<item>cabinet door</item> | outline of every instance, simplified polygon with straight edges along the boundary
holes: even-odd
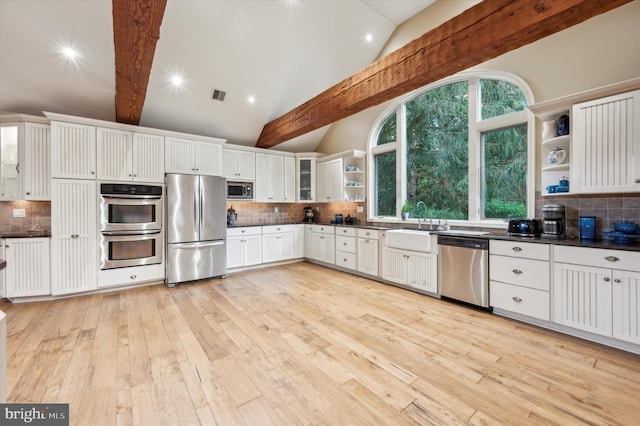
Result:
[[[408,281],[408,273],[407,269],[408,263],[408,259],[405,251],[387,247],[384,247],[382,253],[382,275],[383,279],[397,283],[406,285]]]
[[[305,224],[304,227],[304,257],[311,259],[315,258],[314,257],[313,250],[314,243],[313,245],[313,234],[311,225]]]
[[[262,262],[265,263],[277,261],[281,260],[280,254],[279,252],[280,248],[280,244],[281,234],[266,234],[262,236]]]
[[[258,153],[255,155],[256,159],[256,178],[254,192],[255,201],[260,202],[268,202],[271,195],[270,192],[271,189],[269,179],[270,181],[270,170],[269,155]]]
[[[53,178],[86,179],[95,179],[96,175],[96,127],[90,126],[68,123],[51,121],[51,172]]]
[[[437,293],[437,256],[433,254],[414,252],[407,252],[407,284],[412,287],[428,292]]]
[[[317,196],[317,202],[330,202],[330,193],[329,170],[329,163],[325,162],[318,164],[316,170],[317,182],[316,186]]]
[[[572,125],[571,170],[571,192],[594,193],[627,192],[640,190],[640,90],[634,91],[574,105],[572,111],[573,121]]]
[[[22,178],[20,170],[21,164],[21,154],[24,124],[20,123],[2,123],[0,126],[0,200],[18,200],[22,198]]]
[[[164,137],[162,136],[139,133],[133,133],[133,156],[132,160],[133,166],[133,180],[143,182],[149,182],[162,183],[164,180],[165,166],[165,154]]]
[[[328,174],[329,196],[330,201],[344,201],[343,167],[343,163],[342,159],[337,159],[329,162],[328,170]]]
[[[171,173],[196,174],[196,167],[194,162],[195,154],[195,147],[193,141],[169,137],[165,137],[165,169],[167,173]]]
[[[636,344],[640,344],[640,273],[625,271],[613,271],[613,293],[612,297],[613,301],[613,337],[622,340]]]
[[[357,263],[358,271],[368,274],[376,276],[378,275],[378,251],[379,249],[378,240],[365,238],[358,238]]]
[[[335,238],[333,235],[315,232],[312,233],[313,249],[313,259],[332,264],[336,263],[335,262],[335,249],[334,244]]]
[[[50,125],[30,123],[25,123],[24,155],[23,180],[23,191],[25,200],[50,200],[51,166]]]
[[[96,254],[97,242],[97,208],[96,185],[95,181],[54,179],[52,183],[51,223],[52,227],[51,250],[51,275],[52,294],[57,295],[97,289],[97,278],[98,262]]]
[[[284,164],[283,169],[284,176],[283,177],[283,201],[292,203],[296,201],[296,183],[295,168],[296,170],[295,158],[291,157],[283,157]]]
[[[227,250],[227,268],[233,268],[243,266],[244,262],[243,256],[244,248],[244,236],[238,236],[236,237],[228,237],[226,242]]]
[[[7,265],[6,272],[6,280],[7,284],[6,293],[6,297],[18,297],[50,295],[51,291],[49,261],[49,238],[26,238],[24,239],[7,239],[5,244]]]
[[[270,165],[270,169],[271,197],[270,201],[279,202],[284,202],[284,157],[279,155],[271,155],[269,161]]]
[[[222,176],[222,145],[216,143],[196,142],[196,155],[195,159],[196,169],[196,173],[204,175],[217,176]]]
[[[133,137],[132,132],[113,129],[97,128],[97,175],[99,180],[133,181],[132,163],[133,145]]]
[[[612,336],[612,314],[611,310],[612,302],[611,270],[608,269],[561,263],[554,263],[553,305],[553,321],[570,327],[606,336]]]
[[[294,243],[295,247],[294,252],[294,258],[301,258],[305,257],[306,250],[305,231],[305,225],[299,224],[294,225]]]
[[[249,235],[244,237],[245,241],[244,245],[243,258],[244,265],[247,266],[254,265],[262,263],[262,249],[261,251],[262,243],[262,235]]]
[[[315,189],[316,185],[316,167],[314,158],[297,158],[297,174],[296,178],[297,194],[297,202],[311,201],[315,201],[316,193]]]
[[[223,148],[223,176],[230,180],[255,180],[255,153],[252,152]]]

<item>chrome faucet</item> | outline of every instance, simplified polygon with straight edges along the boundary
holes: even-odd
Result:
[[[424,208],[423,213],[423,220],[426,224],[426,213],[427,215],[426,209],[427,211],[425,203],[423,201],[419,201],[416,205],[416,212],[419,212],[419,207],[421,204]],[[418,229],[421,229],[421,225],[419,213],[418,216]]]

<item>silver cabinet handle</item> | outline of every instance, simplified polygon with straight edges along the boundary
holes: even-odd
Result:
[[[607,282],[611,281],[610,280],[610,278],[608,277],[604,277],[604,281]]]
[[[79,237],[79,235],[77,234],[72,234],[70,237],[75,239]]]
[[[515,274],[519,275],[523,273],[521,270],[517,269],[514,269],[511,271]]]
[[[636,183],[640,183],[640,179],[635,179],[634,183],[635,182]]]
[[[137,278],[137,275],[132,275],[131,274],[130,279],[132,279],[132,280]]]
[[[11,247],[7,244],[6,243],[5,248],[9,248]]]
[[[621,281],[621,280],[617,278],[615,279],[614,280],[615,283],[620,283]]]
[[[511,298],[513,299],[512,300],[516,302],[517,303],[523,302],[522,301],[522,299],[516,296],[515,296]]]
[[[240,233],[244,233],[247,231],[244,229],[240,231],[242,232]]]
[[[343,242],[343,246],[347,246],[347,245],[346,241],[344,244]]]
[[[516,246],[517,247],[513,247],[512,250],[515,252],[519,252],[523,250],[521,248]]]
[[[612,256],[607,256],[606,258],[605,256],[605,260],[609,261],[610,262],[616,262],[620,260],[618,257]]]

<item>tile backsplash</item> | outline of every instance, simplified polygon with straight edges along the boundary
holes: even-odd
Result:
[[[51,231],[51,203],[48,201],[4,201],[0,203],[0,233],[25,233],[31,231]],[[13,209],[25,209],[25,217],[13,217]]]
[[[230,202],[227,202],[227,210],[232,206],[238,215],[236,224],[240,226],[245,225],[270,224],[287,222],[300,223],[304,218],[304,207],[313,207],[314,221],[320,223],[329,223],[331,219],[334,219],[336,213],[340,213],[345,217],[349,216],[357,218],[358,223],[366,223],[366,206],[363,210],[363,213],[357,213],[357,206],[364,206],[364,203],[348,202],[318,203],[267,203],[245,202]],[[274,212],[277,207],[278,212]]]

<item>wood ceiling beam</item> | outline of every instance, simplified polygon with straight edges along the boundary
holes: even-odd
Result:
[[[485,0],[399,49],[380,59],[301,105],[265,125],[257,142],[256,147],[268,148],[339,120],[486,61],[623,5],[633,0]]]
[[[116,122],[138,125],[140,121],[146,95],[153,59],[167,0],[112,0],[115,56],[116,94]]]

